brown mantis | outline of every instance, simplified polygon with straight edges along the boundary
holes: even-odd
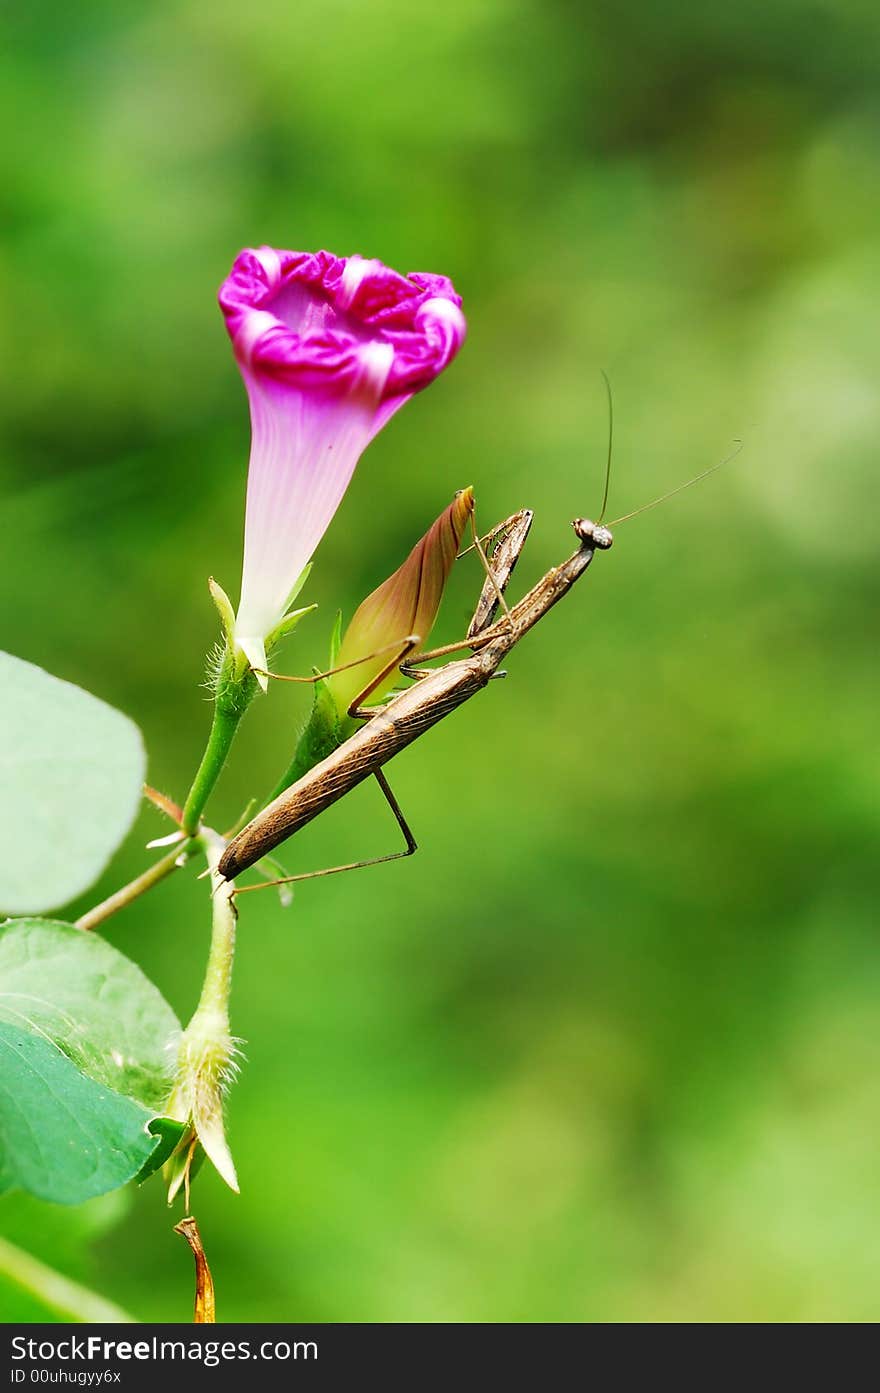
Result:
[[[590,565],[597,550],[607,550],[613,543],[609,528],[582,518],[572,523],[579,544],[570,557],[546,573],[521,601],[508,608],[502,594],[524,545],[532,520],[532,512],[522,509],[489,535],[497,541],[472,621],[465,640],[417,655],[419,664],[468,648],[471,654],[432,670],[406,664],[406,659],[420,640],[414,634],[402,640],[391,662],[353,702],[349,713],[366,723],[332,753],[272,801],[228,845],[219,862],[218,872],[229,881],[250,867],[370,776],[375,777],[405,837],[406,850],[375,859],[287,877],[274,883],[289,883],[412,855],[418,847],[383,773],[384,765],[425,732],[484,688],[499,672],[501,662],[525,634],[569,591]],[[415,683],[375,709],[360,705],[395,666]],[[494,618],[501,603],[505,609],[501,619]]]
[[[658,505],[728,464],[743,447],[739,440],[729,455],[678,486],[606,526],[602,523],[608,498],[613,434],[613,411],[610,383],[603,371],[609,406],[609,429],[604,493],[598,523],[579,517],[572,524],[579,546],[566,560],[546,573],[521,600],[509,608],[503,594],[527,539],[533,515],[528,509],[517,512],[487,535],[494,547],[489,561],[474,528],[474,545],[487,574],[465,639],[417,655],[419,664],[469,648],[470,654],[432,670],[406,662],[421,639],[409,634],[394,646],[394,656],[352,703],[348,714],[366,723],[328,756],[271,801],[230,841],[218,863],[219,874],[230,881],[263,859],[295,833],[369,777],[374,776],[405,838],[405,849],[387,855],[238,888],[237,893],[339,873],[412,855],[418,847],[382,769],[393,757],[503,673],[499,665],[519,641],[566,594],[590,565],[597,550],[608,550],[614,541],[610,528]],[[397,666],[403,675],[415,679],[415,684],[374,709],[361,705]],[[499,606],[505,611],[496,619]]]

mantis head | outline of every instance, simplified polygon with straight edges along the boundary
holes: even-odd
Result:
[[[613,534],[608,528],[601,524],[595,523],[588,519],[580,518],[574,520],[572,525],[577,536],[583,543],[596,549],[608,550],[613,545]]]

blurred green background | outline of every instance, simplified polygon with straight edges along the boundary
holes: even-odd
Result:
[[[217,1285],[221,1320],[871,1321],[880,1315],[880,1170],[877,1159],[880,980],[874,872],[878,831],[875,654],[880,245],[880,11],[853,0],[740,4],[455,0],[429,8],[392,0],[35,3],[4,10],[0,64],[2,229],[2,646],[98,693],[141,723],[155,785],[182,796],[210,721],[200,678],[217,626],[204,584],[211,573],[236,595],[248,437],[246,402],[214,296],[240,246],[327,247],[450,274],[465,298],[471,337],[452,370],[404,410],[370,448],[318,556],[308,597],[322,606],[286,649],[288,672],[322,661],[335,607],[347,611],[397,564],[457,487],[473,482],[483,525],[529,504],[537,516],[515,592],[571,549],[570,517],[599,508],[606,428],[601,366],[614,382],[617,428],[610,516],[638,506],[744,444],[740,457],[711,481],[620,529],[614,550],[514,655],[508,677],[398,760],[392,779],[422,847],[416,859],[301,887],[288,913],[271,893],[243,900],[232,1019],[248,1059],[228,1109],[242,1197],[205,1172],[194,1196]],[[5,1234],[145,1319],[188,1320],[192,1266],[155,1184],[69,1212],[12,1197],[0,1205]],[[107,937],[142,964],[184,1016],[194,1007],[209,930],[204,884],[183,875],[108,924]],[[249,718],[211,816],[222,827],[285,763],[308,698],[278,686]],[[295,871],[394,849],[397,830],[368,788],[303,833],[283,859]],[[148,811],[86,905],[143,868],[162,819]],[[435,636],[458,637],[480,584],[472,558],[459,566]],[[8,1321],[46,1318],[46,1309],[0,1278],[0,1310]]]

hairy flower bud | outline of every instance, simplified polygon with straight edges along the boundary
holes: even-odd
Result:
[[[171,1203],[181,1186],[188,1187],[199,1145],[230,1188],[237,1192],[239,1187],[235,1167],[225,1134],[224,1117],[224,1097],[238,1070],[239,1043],[229,1032],[229,1000],[237,918],[232,888],[217,873],[217,864],[226,843],[207,828],[203,834],[211,878],[212,940],[200,1001],[194,1014],[177,1043],[174,1086],[166,1108],[167,1116],[186,1125],[186,1131],[164,1168]]]

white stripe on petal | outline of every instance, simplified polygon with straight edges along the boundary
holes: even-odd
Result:
[[[341,287],[336,298],[340,308],[346,309],[352,305],[362,281],[381,267],[381,263],[373,259],[367,259],[357,255],[353,255],[346,260],[341,280]]]
[[[427,317],[447,321],[460,337],[464,338],[466,330],[466,322],[462,310],[450,300],[442,297],[434,297],[427,300],[420,306],[416,316],[417,322]]]
[[[394,360],[394,350],[392,344],[374,341],[364,343],[359,350],[360,371],[353,391],[363,395],[369,400],[373,408],[378,406]]]
[[[254,347],[259,338],[267,332],[278,327],[279,322],[275,316],[269,312],[257,310],[250,310],[243,317],[235,339],[235,349],[240,360],[249,366]]]
[[[281,277],[281,260],[277,251],[269,246],[263,246],[253,250],[253,255],[263,268],[271,289],[279,284]]]

